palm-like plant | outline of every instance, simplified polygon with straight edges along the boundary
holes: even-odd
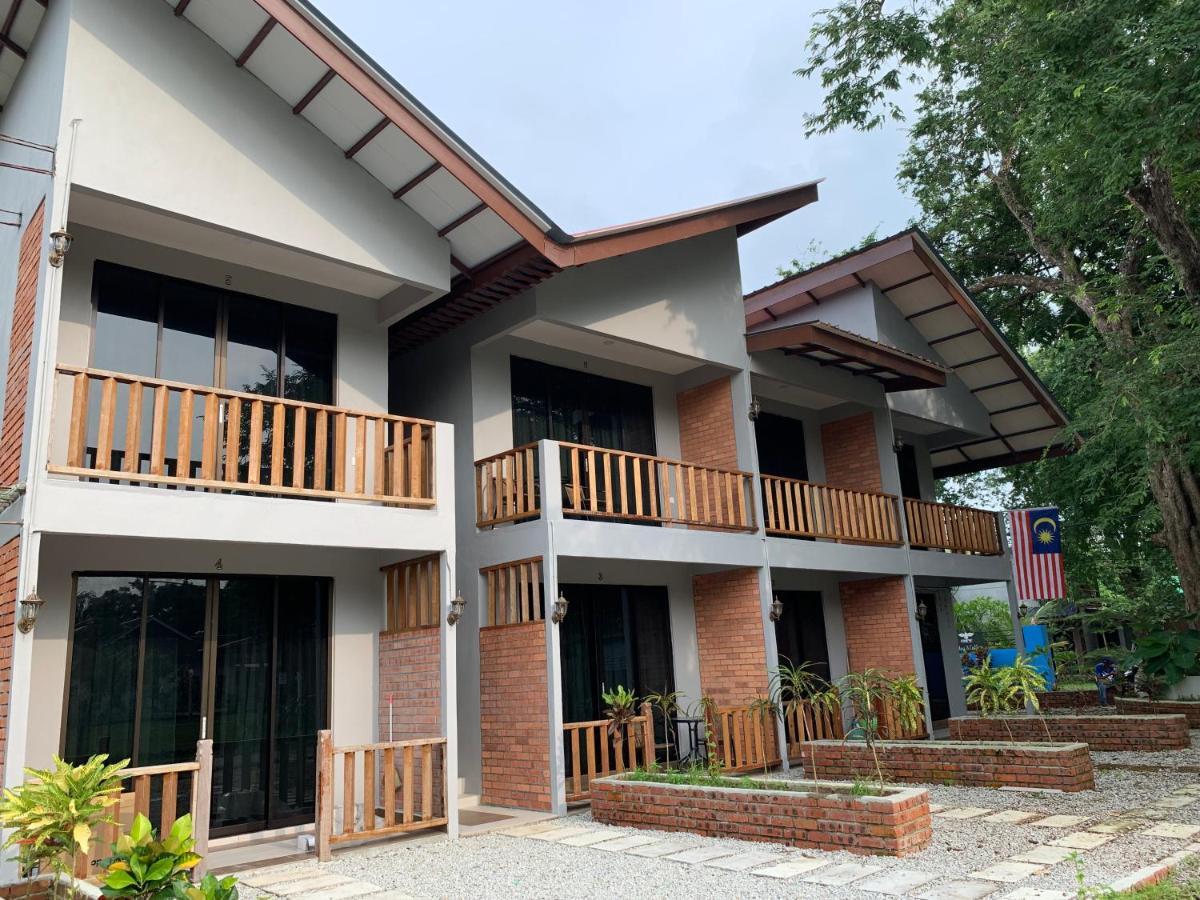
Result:
[[[835,708],[840,709],[840,699],[826,680],[812,670],[810,662],[795,664],[785,657],[781,657],[781,662],[771,677],[771,689],[777,697],[785,719],[793,721],[797,731],[796,738],[802,745],[813,737],[809,732],[808,716],[804,713],[807,705],[814,717],[819,716]],[[814,781],[819,781],[814,753],[810,761]]]
[[[680,703],[681,693],[676,691],[650,692],[642,699],[654,709],[658,710],[663,716],[666,741],[666,767],[669,771],[671,762],[670,757],[674,730],[671,719],[680,712]]]
[[[982,717],[1013,711],[1017,706],[1018,689],[1007,670],[1003,668],[992,669],[989,659],[985,657],[984,661],[967,675],[964,680],[965,694],[968,703],[977,706]],[[1011,729],[1006,721],[1001,718],[1010,739],[1013,740]]]
[[[121,788],[120,772],[128,765],[129,759],[107,765],[107,755],[99,755],[76,767],[57,757],[53,758],[54,769],[42,770],[29,768],[24,771],[29,780],[12,789],[6,789],[0,804],[0,825],[12,830],[3,847],[18,846],[22,868],[28,871],[35,866],[47,866],[61,878],[71,871],[71,856],[77,851],[87,852],[95,825],[114,822],[108,810],[118,802]]]
[[[1012,665],[1003,670],[1007,672],[1013,691],[1013,701],[1017,708],[1025,704],[1034,711],[1042,722],[1048,740],[1053,740],[1047,721],[1041,712],[1038,694],[1046,689],[1046,679],[1040,670],[1031,663],[1027,655],[1022,654],[1016,656]]]
[[[891,679],[889,687],[889,699],[898,725],[906,736],[918,732],[924,720],[925,699],[923,691],[919,685],[915,675],[911,674]]]

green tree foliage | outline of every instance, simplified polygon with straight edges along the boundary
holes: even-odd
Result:
[[[954,605],[955,618],[958,633],[969,632],[975,636],[976,641],[993,642],[1013,642],[1013,629],[1009,609],[1006,602],[989,596],[978,596],[965,600],[957,600]]]
[[[824,106],[805,119],[810,134],[848,127],[866,130],[911,113],[909,144],[899,172],[902,185],[919,201],[921,224],[1011,341],[1032,354],[1038,371],[1067,408],[1080,452],[1072,459],[1046,460],[1013,474],[1015,497],[1058,503],[1064,510],[1072,575],[1094,596],[1150,590],[1164,597],[1173,591],[1166,567],[1173,561],[1188,610],[1200,611],[1200,354],[1196,353],[1200,307],[1200,190],[1200,0],[906,0],[890,6],[876,0],[841,0],[813,26],[802,76],[818,77],[826,89]],[[983,479],[951,491],[987,488]]]

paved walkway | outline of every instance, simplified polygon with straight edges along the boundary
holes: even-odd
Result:
[[[1044,875],[1064,866],[1072,876],[1077,860],[1086,864],[1090,853],[1108,854],[1106,847],[1147,835],[1178,849],[1106,884],[1117,891],[1138,883],[1162,866],[1173,866],[1200,852],[1200,825],[1171,821],[1171,816],[1200,801],[1200,784],[1188,784],[1160,797],[1147,806],[1097,818],[970,806],[932,807],[935,829],[971,820],[995,825],[998,829],[1018,827],[1033,836],[1045,832],[1045,838],[1004,859],[979,868],[968,867],[958,871],[923,869],[918,858],[886,860],[809,851],[655,831],[620,831],[574,816],[506,828],[498,832],[516,859],[534,859],[538,845],[552,844],[594,857],[600,867],[621,871],[615,857],[626,857],[706,871],[720,871],[745,875],[747,889],[775,884],[791,895],[908,897],[920,900],[1071,900],[1077,893],[1062,887],[1066,879],[1056,878],[1052,888],[1041,887]],[[309,863],[242,873],[246,886],[270,896],[309,900],[363,897],[379,900],[404,896],[371,881]],[[378,851],[360,870],[374,876],[403,863]],[[454,856],[470,857],[480,838],[460,840]],[[335,870],[354,866],[348,857],[333,866]],[[610,854],[615,858],[607,864],[602,854]]]

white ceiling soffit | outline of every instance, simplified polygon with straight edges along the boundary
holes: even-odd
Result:
[[[987,460],[1023,459],[1061,441],[1065,415],[1015,351],[1011,349],[949,272],[919,232],[909,230],[746,296],[747,330],[768,328],[772,320],[796,309],[809,308],[819,318],[821,300],[872,281],[889,299],[987,410],[994,436],[958,441],[931,450],[934,469],[987,468]]]
[[[181,16],[221,46],[236,62],[274,91],[286,103],[345,152],[346,156],[373,176],[386,189],[420,215],[449,242],[453,264],[461,271],[468,271],[522,243],[520,236],[460,181],[435,163],[430,155],[338,75],[334,75],[320,59],[251,0],[165,0]]]
[[[44,0],[0,0],[0,108],[5,104],[22,66],[32,47],[33,41],[46,9]]]
[[[610,337],[606,335],[545,320],[534,320],[513,331],[513,336],[577,353],[671,375],[679,375],[705,364],[702,360],[680,355],[656,348]]]

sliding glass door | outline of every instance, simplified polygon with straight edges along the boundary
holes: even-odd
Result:
[[[313,812],[316,734],[328,721],[328,629],[331,582],[322,578],[258,576],[206,577],[80,574],[77,581],[63,756],[77,762],[99,752],[143,766],[192,759],[196,741],[204,734],[214,741],[212,826],[214,835],[311,822]]]

